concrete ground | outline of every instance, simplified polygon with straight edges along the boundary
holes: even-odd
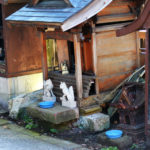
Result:
[[[0,150],[82,150],[86,150],[79,145],[71,142],[70,142],[54,138],[46,136],[41,135],[35,132],[30,131],[18,126],[7,120],[0,119]]]

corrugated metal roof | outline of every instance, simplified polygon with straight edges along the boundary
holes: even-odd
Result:
[[[44,0],[40,2],[34,7],[28,7],[28,5],[25,6],[8,17],[5,19],[8,21],[34,22],[54,23],[62,23],[70,17],[75,14],[81,10],[91,2],[93,1],[91,0],[74,0],[74,2],[73,4],[73,0],[69,0],[73,6],[70,6],[69,4],[62,0]]]

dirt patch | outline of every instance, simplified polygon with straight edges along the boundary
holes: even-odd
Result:
[[[78,144],[82,145],[82,146],[91,150],[100,150],[103,148],[108,147],[107,145],[103,145],[100,143],[98,143],[98,135],[102,132],[94,132],[96,133],[86,131],[76,126],[75,121],[59,125],[55,125],[45,122],[41,122],[38,120],[33,119],[29,117],[22,119],[17,120],[13,120],[9,117],[7,113],[2,115],[1,114],[0,118],[7,119],[14,122],[18,125],[26,128],[37,132],[41,134],[41,135],[45,135],[61,139],[71,141]],[[145,143],[144,139],[136,143],[132,143],[134,144],[129,148],[125,150],[146,150]],[[110,149],[107,150],[115,150],[110,148]],[[113,126],[114,128],[114,125]]]

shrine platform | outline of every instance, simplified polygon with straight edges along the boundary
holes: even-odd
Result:
[[[51,122],[49,123],[57,124],[61,124],[61,123],[73,120],[79,118],[79,112],[78,108],[73,108],[73,109],[61,106],[60,104],[55,104],[53,108],[45,109],[41,108],[38,106],[38,102],[36,102],[30,105],[26,108],[26,111],[31,117],[39,119],[42,121]]]

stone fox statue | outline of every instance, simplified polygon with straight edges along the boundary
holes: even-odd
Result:
[[[52,89],[53,89],[53,85],[51,80],[49,79],[45,81],[44,82],[44,95],[48,97],[50,97],[54,95]]]
[[[75,102],[73,87],[71,86],[68,88],[65,82],[61,82],[60,87],[61,90],[62,88],[63,95],[64,96],[60,97],[60,99],[62,102],[62,106],[65,106],[71,108],[75,108],[76,106],[76,100]]]

